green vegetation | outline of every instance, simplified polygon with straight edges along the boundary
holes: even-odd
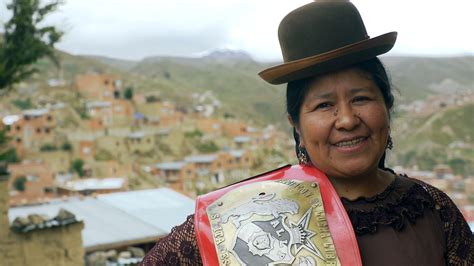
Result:
[[[199,129],[195,129],[195,130],[189,132],[185,132],[184,135],[187,138],[200,138],[204,135],[203,134]]]
[[[73,160],[71,165],[71,169],[75,172],[81,177],[85,176],[84,175],[84,171],[83,167],[84,165],[84,161],[81,159],[76,159],[74,160]]]
[[[88,114],[85,106],[83,106],[77,107],[77,106],[74,108],[79,115],[81,119],[85,120],[90,118]]]
[[[0,44],[0,89],[9,89],[12,85],[29,77],[39,70],[32,65],[43,57],[47,57],[59,67],[59,62],[56,57],[53,47],[61,38],[62,32],[58,31],[54,26],[44,26],[43,21],[47,15],[56,10],[60,2],[56,1],[40,7],[40,0],[13,0],[7,7],[13,13],[11,18],[5,25],[3,36],[3,40]]]
[[[17,155],[16,150],[9,145],[10,137],[7,136],[7,128],[2,128],[4,129],[0,129],[0,174],[2,174],[6,172],[6,164],[9,163],[19,162],[19,159]]]
[[[27,178],[23,176],[16,178],[13,183],[13,188],[14,186],[15,190],[23,192],[23,190],[24,192],[26,187],[25,185],[27,181]]]
[[[133,98],[133,88],[131,87],[127,87],[124,92],[124,98],[128,100],[132,100]]]
[[[163,154],[172,155],[173,153],[173,152],[168,143],[162,141],[158,141],[160,142],[157,142],[158,150]]]
[[[390,159],[389,165],[400,165],[408,167],[418,165],[420,169],[428,170],[433,168],[437,164],[447,164],[452,168],[455,174],[465,174],[474,173],[474,153],[472,149],[464,148],[448,147],[452,144],[458,142],[471,144],[474,139],[474,132],[470,126],[474,124],[474,104],[464,106],[443,110],[427,117],[419,117],[413,118],[409,114],[398,117],[395,123],[395,129],[400,128],[394,135],[394,150]]]
[[[1,154],[0,155],[0,161],[3,161],[8,163],[12,163],[19,162],[20,160],[18,157],[18,156],[15,149],[11,148],[5,151]]]
[[[14,105],[20,109],[23,110],[32,109],[34,107],[33,103],[32,103],[30,98],[28,98],[24,100],[18,99],[13,100],[12,103]]]
[[[40,147],[40,151],[47,152],[57,151],[58,150],[57,146],[56,146],[53,144],[52,144],[49,143],[45,144]]]
[[[64,142],[61,147],[62,150],[65,151],[72,151],[72,144],[69,142]]]
[[[219,146],[213,141],[201,141],[196,144],[196,149],[201,153],[211,153],[216,152],[220,150]]]
[[[109,151],[107,150],[101,149],[97,151],[94,157],[95,160],[98,161],[109,161],[113,159],[115,159],[114,158],[113,154]]]

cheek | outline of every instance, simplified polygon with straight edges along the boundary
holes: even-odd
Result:
[[[374,108],[371,108],[367,110],[366,115],[366,119],[367,123],[374,133],[388,134],[389,123],[389,118],[388,113],[385,107],[381,106],[374,106]]]
[[[307,145],[311,143],[325,142],[327,139],[331,128],[330,124],[327,120],[315,115],[305,117],[300,118],[300,127],[302,139],[302,145]]]

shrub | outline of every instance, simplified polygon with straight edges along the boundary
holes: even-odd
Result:
[[[62,150],[65,151],[72,151],[72,147],[71,143],[67,142],[64,142],[61,147]]]
[[[71,169],[75,172],[81,177],[85,176],[84,175],[84,171],[83,167],[84,165],[84,161],[81,159],[76,159],[72,162],[71,167]]]
[[[55,151],[58,149],[55,145],[47,143],[48,144],[45,144],[40,147],[40,151],[48,152]]]
[[[14,188],[18,191],[25,191],[25,185],[27,181],[27,178],[23,176],[16,178],[13,183]]]

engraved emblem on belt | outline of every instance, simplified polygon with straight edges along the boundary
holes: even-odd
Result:
[[[214,241],[219,259],[220,265],[276,265],[280,264],[293,265],[340,265],[326,219],[318,184],[297,180],[281,180],[279,181],[266,181],[253,183],[239,187],[227,193],[208,207],[207,212],[211,225]]]

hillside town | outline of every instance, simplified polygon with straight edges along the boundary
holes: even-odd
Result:
[[[17,233],[9,238],[17,249],[10,249],[11,262],[17,261],[20,250],[31,243],[25,240],[33,235],[37,245],[50,245],[55,237],[67,256],[51,250],[56,255],[43,258],[39,253],[36,258],[48,260],[63,260],[72,265],[81,265],[84,256],[87,264],[92,265],[108,262],[120,265],[137,263],[152,246],[155,241],[170,232],[172,226],[180,223],[194,211],[194,198],[199,195],[288,163],[296,163],[291,135],[271,125],[260,126],[218,113],[222,102],[210,92],[192,94],[193,106],[182,106],[153,92],[141,94],[125,84],[120,77],[108,74],[86,73],[77,76],[71,85],[62,80],[50,79],[41,90],[46,92],[31,100],[35,104],[12,100],[18,106],[34,107],[11,112],[7,103],[3,103],[2,125],[13,149],[7,177],[0,180],[5,192],[1,198],[2,230],[9,227]],[[404,168],[398,165],[394,170],[422,180],[446,192],[455,202],[471,225],[474,221],[474,177],[456,175],[448,165],[438,165],[432,169]],[[400,109],[411,112],[419,112],[473,102],[472,91],[450,98],[433,96],[425,102],[416,102]],[[39,90],[30,84],[23,84],[18,91],[21,97],[36,95]],[[122,235],[101,234],[101,228],[111,226],[116,221],[123,221],[113,228]],[[145,205],[146,214],[134,211],[132,206]],[[141,226],[141,232],[135,229]]]
[[[92,261],[103,260],[136,262],[150,249],[155,241],[169,232],[172,226],[181,223],[186,216],[193,213],[193,200],[196,196],[248,177],[288,161],[291,143],[287,135],[271,125],[260,128],[237,119],[220,117],[215,114],[221,103],[209,92],[191,95],[196,105],[183,108],[154,94],[133,93],[132,89],[124,87],[120,78],[109,74],[87,73],[76,77],[70,86],[61,80],[49,80],[43,87],[48,91],[32,101],[37,108],[20,110],[14,113],[4,112],[2,116],[2,126],[8,136],[12,149],[8,169],[9,177],[4,179],[6,196],[2,197],[3,204],[2,215],[7,214],[12,228],[24,234],[47,228],[53,228],[73,227],[75,231],[82,231],[82,242],[74,242],[68,254],[83,254]],[[118,230],[124,234],[120,239],[106,234],[101,244],[95,243],[100,225],[109,226],[119,219],[115,212],[126,206],[109,201],[106,206],[100,207],[103,197],[118,197],[131,202],[141,202],[140,197],[151,202],[169,202],[170,207],[174,205],[173,214],[166,222],[162,221],[169,211],[168,205],[158,204],[149,207],[155,221],[146,234],[137,235],[132,228],[145,222],[145,218],[135,213],[126,214],[129,220]],[[36,89],[24,83],[18,91],[21,97],[30,96]],[[70,223],[60,223],[56,215],[68,217]],[[55,91],[65,97],[67,101],[59,101]],[[94,213],[108,214],[99,220]],[[61,238],[74,237],[64,233]],[[9,105],[1,110],[12,110]],[[20,250],[23,242],[17,240]],[[109,251],[107,256],[99,252]]]

